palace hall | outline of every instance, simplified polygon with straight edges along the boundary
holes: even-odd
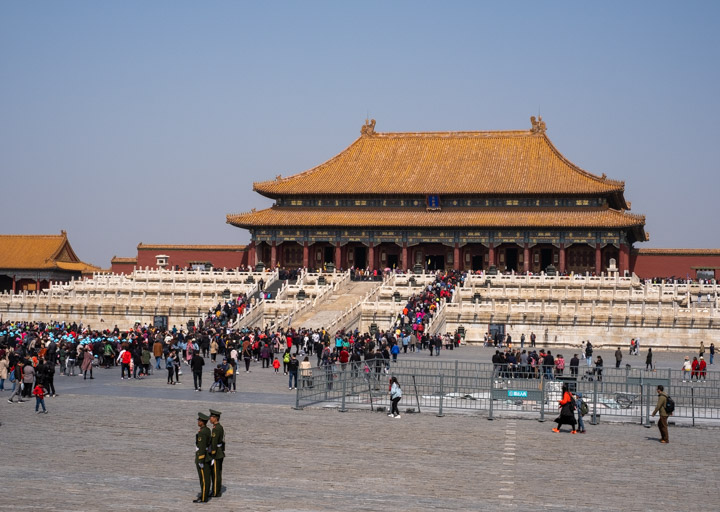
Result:
[[[512,131],[385,133],[375,131],[375,120],[366,121],[359,138],[330,160],[299,174],[254,184],[254,191],[275,201],[271,208],[226,216],[228,224],[249,230],[248,263],[291,268],[320,268],[332,264],[335,268],[404,269],[426,269],[487,270],[493,266],[502,272],[542,272],[551,266],[561,273],[606,272],[613,258],[621,274],[632,270],[630,254],[634,243],[646,241],[645,216],[629,213],[630,203],[624,197],[624,182],[587,172],[565,158],[549,139],[542,118],[532,117],[529,129]]]

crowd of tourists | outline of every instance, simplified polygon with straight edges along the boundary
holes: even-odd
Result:
[[[38,398],[38,406],[45,410],[44,396],[57,397],[55,386],[56,371],[60,376],[75,377],[93,380],[98,369],[120,368],[120,380],[141,379],[160,370],[166,370],[168,386],[178,384],[184,368],[192,373],[195,391],[203,391],[203,373],[213,376],[208,391],[236,392],[237,374],[243,371],[250,373],[252,363],[261,363],[262,367],[279,373],[280,367],[289,379],[289,389],[297,389],[299,372],[303,382],[307,384],[312,373],[311,357],[315,356],[318,366],[333,374],[339,366],[343,371],[348,365],[356,372],[361,371],[361,361],[378,377],[401,352],[426,350],[437,356],[443,347],[452,349],[459,345],[459,338],[437,335],[430,336],[422,329],[437,306],[436,300],[447,298],[455,278],[448,276],[439,279],[420,294],[408,301],[396,329],[369,333],[339,331],[333,334],[324,329],[282,329],[275,331],[257,328],[234,331],[227,326],[248,304],[245,296],[219,304],[188,330],[141,325],[122,332],[119,328],[100,330],[77,323],[7,322],[0,324],[0,390],[11,389],[10,402],[22,403],[33,394]]]

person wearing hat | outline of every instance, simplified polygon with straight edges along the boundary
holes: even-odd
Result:
[[[211,432],[207,425],[209,417],[202,413],[198,413],[197,423],[199,428],[196,437],[196,449],[195,462],[200,482],[201,492],[193,502],[196,503],[203,503],[209,501],[211,490],[211,481],[209,459],[207,456],[211,441]]]
[[[213,426],[211,437],[210,452],[211,461],[212,468],[211,472],[212,478],[212,495],[215,497],[221,497],[222,493],[222,470],[223,460],[225,455],[224,451],[225,447],[225,438],[224,429],[219,421],[222,412],[210,409],[210,422]]]

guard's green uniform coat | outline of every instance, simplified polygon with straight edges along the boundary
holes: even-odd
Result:
[[[222,489],[222,466],[224,457],[225,441],[224,429],[220,423],[216,423],[213,428],[211,438],[210,455],[213,460],[212,470],[213,486],[213,496],[218,497],[221,495]]]
[[[195,461],[201,488],[200,500],[205,501],[209,499],[211,492],[211,482],[210,461],[208,455],[208,450],[210,446],[212,437],[211,430],[206,426],[201,427],[196,435],[196,450]]]

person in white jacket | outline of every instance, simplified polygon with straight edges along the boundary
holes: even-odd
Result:
[[[398,407],[398,403],[402,397],[402,390],[396,377],[394,375],[390,380],[391,385],[390,388],[390,396],[392,405],[391,408],[391,412],[387,415],[396,418],[400,418]]]
[[[686,382],[687,378],[687,377],[690,373],[692,369],[692,366],[688,356],[685,356],[685,359],[682,368],[682,378],[683,378],[682,382]]]

